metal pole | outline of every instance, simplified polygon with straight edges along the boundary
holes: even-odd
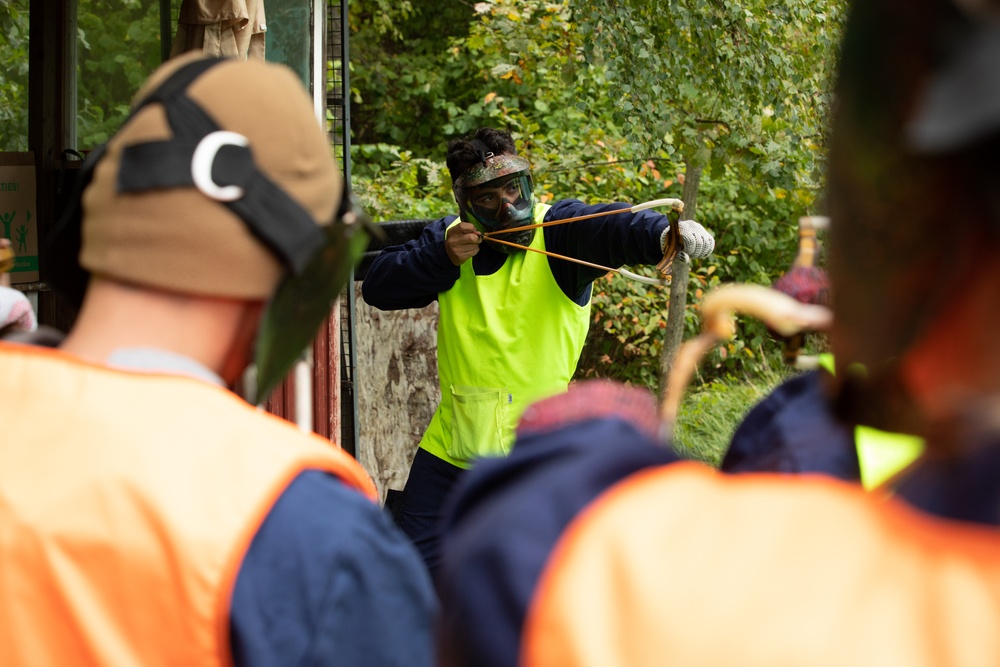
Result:
[[[349,52],[348,7],[347,2],[342,0],[340,4],[341,12],[341,55],[343,114],[343,168],[348,192],[351,185],[350,118]],[[353,452],[359,452],[359,430],[358,421],[359,413],[356,368],[356,345],[354,324],[356,311],[354,284],[354,271],[353,268],[347,290],[349,321],[348,331],[350,355],[346,361],[349,365],[350,375],[353,385],[351,393],[351,403],[352,417],[350,421],[352,433],[344,435],[345,440],[349,435],[353,441]]]
[[[171,0],[160,0],[159,4],[160,14],[160,41],[161,63],[167,61],[171,55],[173,31],[171,13]]]

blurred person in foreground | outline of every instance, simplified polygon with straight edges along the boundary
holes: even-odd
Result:
[[[724,475],[698,463],[680,461],[662,442],[655,405],[647,393],[611,384],[584,384],[526,409],[510,457],[475,466],[450,501],[444,528],[441,643],[443,665],[768,665],[972,666],[1000,664],[1000,348],[1000,189],[1000,8],[996,2],[933,0],[857,0],[849,13],[836,88],[828,186],[831,233],[830,262],[834,313],[831,339],[838,366],[830,402],[840,421],[923,437],[925,453],[897,475],[890,496],[824,476],[758,474]]]
[[[433,662],[430,631],[436,601],[416,551],[379,508],[373,483],[357,462],[332,443],[257,409],[229,390],[253,361],[263,396],[308,344],[367,243],[360,211],[353,209],[307,93],[291,71],[280,65],[208,58],[198,54],[168,61],[142,86],[130,117],[105,147],[91,154],[84,166],[82,198],[62,220],[50,248],[65,268],[53,280],[71,298],[83,298],[79,317],[58,348],[0,341],[0,401],[4,433],[0,445],[0,665],[25,665],[427,665]]]

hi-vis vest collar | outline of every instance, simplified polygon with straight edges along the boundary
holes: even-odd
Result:
[[[924,439],[909,434],[891,433],[865,426],[856,426],[854,436],[862,483],[865,489],[871,491],[878,489],[898,475],[923,455],[925,448]],[[835,374],[835,362],[832,354],[820,354],[819,359],[820,365],[831,374]]]

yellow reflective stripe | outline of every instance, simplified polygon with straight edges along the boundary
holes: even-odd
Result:
[[[834,355],[830,353],[822,353],[818,355],[818,362],[821,367],[828,371],[831,375],[835,375],[835,366]]]
[[[863,488],[869,491],[878,487],[915,461],[923,453],[925,446],[923,439],[912,435],[886,432],[864,426],[858,426],[855,430],[855,438]]]
[[[865,426],[856,426],[855,431],[855,440],[862,484],[865,489],[870,491],[878,487],[911,464],[924,453],[924,441],[919,437],[907,434],[891,433]],[[835,376],[835,363],[834,354],[823,353],[818,356],[819,365],[831,374]]]

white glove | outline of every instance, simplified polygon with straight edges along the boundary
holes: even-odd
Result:
[[[703,258],[708,256],[714,251],[715,241],[711,233],[698,222],[691,220],[681,220],[679,224],[681,237],[683,244],[683,250],[678,252],[678,258],[682,261],[689,263],[691,258]],[[669,227],[662,233],[660,241],[661,248],[665,246]]]
[[[692,258],[701,258],[708,257],[714,251],[715,243],[714,237],[706,228],[696,221],[692,220],[682,220],[679,222],[680,230],[680,234],[683,241],[685,254]]]

